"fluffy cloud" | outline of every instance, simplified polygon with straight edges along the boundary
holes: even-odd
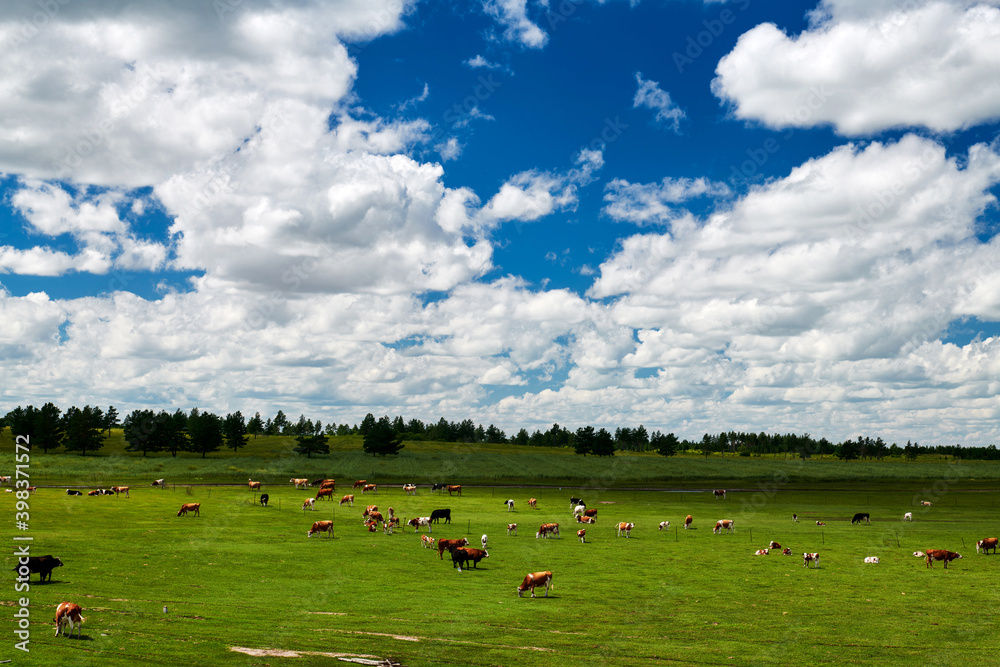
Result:
[[[830,124],[842,135],[861,135],[896,127],[923,126],[939,132],[948,132],[1000,118],[1000,54],[995,47],[1000,37],[1000,10],[993,4],[962,0],[910,2],[903,8],[892,2],[867,3],[850,0],[826,1],[815,14],[811,28],[792,38],[772,24],[762,24],[742,35],[733,50],[719,62],[712,88],[717,96],[731,104],[737,118],[756,120],[774,128],[807,127]]]
[[[484,0],[483,7],[486,13],[492,16],[504,29],[504,38],[528,48],[539,49],[544,47],[548,40],[548,34],[527,17],[527,0]]]
[[[635,76],[637,84],[637,89],[633,101],[633,108],[646,108],[655,111],[655,122],[669,127],[675,132],[679,132],[680,122],[685,116],[685,112],[673,102],[669,94],[661,89],[658,82],[644,79],[640,71]]]
[[[729,188],[724,184],[701,178],[695,179],[666,177],[660,183],[646,184],[633,184],[623,179],[614,179],[605,186],[604,200],[607,204],[602,212],[616,221],[624,221],[641,225],[667,222],[689,214],[685,210],[674,206],[694,198],[705,197],[723,197],[729,194]]]

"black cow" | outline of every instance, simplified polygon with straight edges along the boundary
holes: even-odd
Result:
[[[445,519],[445,523],[451,523],[451,509],[438,509],[432,511],[430,518],[432,523],[438,523],[441,518]]]
[[[320,485],[320,484],[328,478],[323,477],[325,478],[320,478],[311,482],[310,481],[310,486],[315,486]]]
[[[260,499],[260,504],[265,507],[268,505],[269,495],[265,493],[266,494],[261,494]]]
[[[488,558],[488,552],[484,550],[472,548],[457,548],[452,551],[453,568],[457,565],[459,569],[466,567],[471,560],[473,567],[477,569],[478,562],[484,558]]]
[[[582,498],[572,497],[571,498],[570,502],[573,507],[580,505],[586,506],[585,503]]]
[[[20,575],[40,573],[40,582],[44,582],[47,576],[51,583],[51,573],[54,568],[64,566],[59,558],[49,555],[39,557],[29,556],[27,565],[19,565],[13,568]],[[27,568],[28,572],[26,572],[20,568]]]
[[[431,491],[437,491],[446,488],[446,484],[442,484],[434,483],[433,482]]]
[[[851,523],[853,524],[862,522],[862,521],[869,525],[870,525],[870,517],[869,513],[856,513],[852,519]]]
[[[66,494],[72,496],[81,496],[83,495],[81,491],[76,490],[72,489],[67,489]]]

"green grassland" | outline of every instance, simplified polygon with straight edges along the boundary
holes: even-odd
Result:
[[[29,593],[14,594],[12,580],[3,601],[30,596],[31,654],[14,651],[13,605],[3,615],[5,643],[0,658],[31,665],[344,665],[328,654],[346,653],[390,658],[406,665],[965,665],[991,659],[999,648],[997,584],[1000,556],[976,554],[974,541],[998,533],[996,505],[1000,492],[958,490],[957,476],[915,486],[919,490],[803,491],[775,476],[719,501],[708,492],[658,492],[619,488],[599,476],[582,495],[599,514],[583,545],[576,539],[568,499],[577,488],[468,487],[456,498],[421,487],[415,497],[388,485],[350,507],[320,501],[316,512],[302,512],[301,499],[313,494],[284,483],[264,484],[272,506],[262,509],[244,486],[188,486],[179,469],[175,485],[163,490],[134,486],[130,497],[67,497],[63,488],[42,488],[29,498],[32,553],[58,555],[65,563],[45,585],[34,575]],[[451,507],[454,521],[433,526],[433,537],[467,537],[477,547],[481,533],[488,533],[490,558],[461,573],[420,544],[411,527],[393,535],[366,532],[360,523],[363,504],[369,501],[408,518]],[[82,640],[52,637],[54,607],[65,599],[82,604],[86,620]],[[548,598],[518,598],[514,589],[527,571],[553,570],[555,587]],[[946,569],[939,563],[931,570],[912,551],[945,547],[965,555]],[[337,537],[305,537],[312,520],[334,519]],[[792,548],[796,557],[752,555],[772,539]],[[560,538],[535,539],[538,525],[551,520],[564,526]],[[736,534],[714,536],[711,526],[722,517],[736,520]],[[232,647],[300,652],[294,657],[237,653]],[[202,516],[176,517],[184,502],[202,502]],[[636,523],[631,539],[614,537],[618,520]],[[802,551],[821,553],[819,568],[803,568]],[[855,511],[871,512],[871,526],[849,524]],[[14,496],[2,493],[13,535]],[[693,530],[678,529],[687,513],[695,516]],[[32,456],[33,481],[41,484],[35,464],[49,457]],[[321,470],[345,476],[330,458]],[[506,536],[507,522],[519,523],[518,536]],[[267,461],[257,461],[248,473],[269,469]],[[878,566],[861,562],[871,554],[882,558]],[[458,469],[445,480],[466,483]],[[539,499],[537,511],[525,505],[530,495]],[[929,509],[917,505],[924,496],[935,500]],[[502,502],[516,500],[516,511],[508,513]],[[913,511],[913,523],[901,522],[904,511]],[[672,521],[668,531],[656,530],[662,520]],[[8,550],[3,566],[15,567]]]

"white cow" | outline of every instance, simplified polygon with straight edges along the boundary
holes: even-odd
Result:
[[[864,562],[864,563],[869,564],[879,564],[880,562],[879,557],[875,556],[870,556],[872,557],[865,557]]]
[[[513,510],[515,501],[512,499],[507,499],[504,504],[507,506],[507,511],[509,512]]]
[[[307,509],[315,510],[314,504],[315,502],[315,498],[307,498],[304,502],[302,508],[304,512]]]
[[[581,504],[576,506],[573,511],[574,516],[578,516],[576,515],[582,516],[586,510],[586,506]]]
[[[905,521],[911,521],[913,520],[912,513],[910,512],[906,512],[903,517],[904,522]]]
[[[482,549],[485,551],[487,549],[487,545],[488,537],[486,534],[483,534],[481,538]]]
[[[669,529],[670,522],[668,521],[664,521],[659,523],[659,530]]]

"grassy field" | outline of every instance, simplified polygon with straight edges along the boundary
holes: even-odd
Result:
[[[390,658],[406,665],[905,665],[963,665],[990,659],[1000,647],[996,585],[1000,556],[976,554],[974,541],[998,533],[995,508],[1000,492],[957,491],[952,481],[926,485],[935,503],[927,509],[916,505],[926,494],[909,491],[797,491],[778,481],[716,501],[711,493],[670,493],[607,488],[582,494],[599,515],[585,545],[576,540],[568,499],[574,489],[466,488],[464,496],[450,498],[422,487],[415,498],[385,486],[373,501],[409,518],[444,506],[452,509],[454,523],[434,525],[433,537],[468,537],[474,546],[488,533],[490,558],[461,574],[421,545],[412,528],[394,535],[367,534],[361,525],[362,501],[352,509],[324,501],[315,513],[299,509],[308,493],[284,484],[265,485],[272,506],[254,506],[246,488],[182,485],[167,489],[135,488],[131,497],[67,497],[63,489],[43,488],[30,498],[32,553],[58,555],[66,565],[54,571],[52,583],[31,585],[30,593],[14,594],[12,582],[3,601],[30,596],[31,654],[14,651],[12,611],[3,614],[5,643],[0,658],[31,665],[344,665],[326,654],[342,653]],[[63,599],[81,603],[86,619],[82,640],[52,637],[54,607]],[[549,598],[518,598],[514,589],[526,572],[552,569],[555,587]],[[928,548],[957,549],[965,558],[930,570],[911,552]],[[312,520],[334,519],[337,537],[305,537]],[[796,557],[752,555],[772,539],[792,548]],[[534,539],[539,523],[557,521],[564,527],[562,538]],[[735,535],[714,535],[711,528],[720,517],[736,520]],[[202,502],[202,516],[177,518],[176,511],[185,502]],[[620,520],[636,523],[631,539],[615,538],[613,525]],[[852,526],[848,521],[855,511],[870,511],[872,526]],[[232,648],[297,652],[297,657],[240,653]],[[803,550],[822,554],[818,569],[802,567]],[[3,494],[13,534],[14,494]],[[694,530],[677,530],[688,513],[694,515]],[[507,522],[519,523],[519,536],[506,536]],[[517,511],[508,514],[502,502],[513,497]],[[880,556],[881,565],[863,565],[868,555]],[[526,507],[529,495],[539,498],[537,511]],[[901,522],[904,511],[913,511],[913,523]],[[656,530],[662,520],[672,521],[668,531]],[[5,568],[15,567],[8,551]]]

